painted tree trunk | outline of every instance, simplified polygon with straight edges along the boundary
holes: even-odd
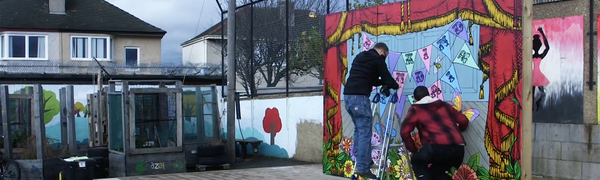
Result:
[[[275,131],[275,125],[276,124],[272,123],[270,125],[270,145],[274,145],[275,143],[274,144],[276,132]]]

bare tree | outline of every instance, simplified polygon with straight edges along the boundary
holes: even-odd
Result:
[[[315,70],[314,63],[307,65],[307,59],[311,59],[311,62],[322,61],[322,50],[319,57],[307,57],[307,50],[293,47],[300,44],[302,34],[307,32],[313,37],[313,31],[323,31],[324,16],[327,11],[327,0],[289,0],[290,9],[286,11],[286,0],[265,0],[250,6],[245,7],[236,11],[236,73],[240,83],[248,93],[256,94],[256,89],[260,84],[264,84],[268,87],[275,87],[281,82],[289,79],[288,83],[294,82],[299,76],[308,75],[319,78],[322,71],[322,65]],[[342,10],[342,0],[330,0],[330,12]],[[238,0],[238,6],[252,2],[251,0]],[[227,7],[226,3],[221,3],[221,7]],[[286,47],[286,40],[290,41]],[[308,16],[312,14],[317,16]]]

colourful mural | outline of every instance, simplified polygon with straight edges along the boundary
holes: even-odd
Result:
[[[583,88],[583,73],[584,68],[583,63],[584,51],[583,16],[573,16],[561,18],[536,20],[533,21],[533,84],[534,91],[533,112],[533,122],[558,123],[566,123],[583,124]]]
[[[59,94],[60,88],[65,87],[64,85],[43,85],[44,103],[44,119],[46,130],[46,137],[52,139],[52,142],[57,143],[61,143],[60,110],[60,99]],[[75,115],[76,141],[79,143],[84,144],[88,143],[89,135],[87,112],[87,94],[91,94],[96,91],[97,86],[87,85],[78,85],[74,87],[74,111]],[[28,93],[28,87],[32,87],[32,85],[9,85],[9,89],[13,94]]]
[[[315,162],[320,162],[320,157],[322,149],[320,139],[322,138],[320,133],[316,133],[322,128],[321,114],[323,107],[323,98],[320,96],[308,96],[306,97],[244,100],[240,101],[240,108],[241,118],[236,120],[235,135],[236,139],[258,140],[262,141],[258,148],[258,154],[261,156],[281,158],[291,158],[304,161]],[[226,116],[226,105],[225,100],[219,96],[221,102],[220,107],[221,117],[222,137],[227,138],[227,122],[224,120]],[[250,144],[247,147],[247,153],[253,153]],[[238,151],[242,150],[238,143]]]
[[[464,165],[455,170],[451,170],[449,175],[456,179],[520,179],[521,174],[520,161],[521,143],[519,138],[520,134],[521,69],[522,59],[521,49],[522,39],[520,14],[521,1],[469,0],[455,0],[413,1],[411,0],[327,15],[325,31],[326,50],[324,58],[325,68],[323,139],[323,173],[349,177],[353,166],[352,139],[354,126],[344,107],[343,88],[354,58],[360,52],[370,48],[376,42],[385,42],[391,50],[387,62],[390,71],[401,87],[396,94],[379,101],[373,122],[386,122],[380,119],[389,119],[384,110],[395,109],[394,119],[401,120],[409,106],[414,103],[413,89],[417,86],[425,86],[429,88],[431,96],[451,103],[470,119],[471,124],[463,135],[467,143]],[[401,155],[402,148],[387,151],[389,160],[388,174],[382,179],[411,179],[406,158]],[[378,143],[380,125],[374,123],[374,135],[371,143]],[[373,149],[371,158],[378,159],[382,152]],[[371,98],[376,98],[378,89],[374,87]],[[396,122],[390,130],[399,128],[400,122]],[[399,138],[394,138],[393,143],[401,143]]]

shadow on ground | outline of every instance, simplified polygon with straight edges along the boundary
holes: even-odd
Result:
[[[258,168],[277,167],[290,166],[301,165],[314,164],[316,163],[305,162],[291,159],[287,159],[270,157],[261,157],[258,159],[246,158],[245,160],[238,158],[237,160],[238,162],[234,164],[230,164],[230,169],[243,169]],[[219,166],[214,166],[216,167],[207,167],[206,170],[209,171],[218,170],[222,170],[223,168]],[[187,172],[199,172],[194,168],[189,166]]]
[[[258,159],[247,159],[243,162],[239,162],[232,166],[232,169],[241,169],[256,168],[269,167],[290,166],[298,165],[315,164],[313,163],[303,162],[301,161],[290,159],[275,158],[269,157],[261,157]]]

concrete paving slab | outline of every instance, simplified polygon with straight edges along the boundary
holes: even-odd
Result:
[[[237,179],[256,180],[272,179],[275,180],[296,180],[300,179],[321,180],[348,180],[349,178],[338,177],[334,176],[326,175],[322,173],[322,164],[310,164],[308,165],[282,166],[278,167],[251,168],[247,169],[216,170],[211,171],[187,173],[171,174],[159,175],[139,176],[125,177],[121,178],[101,179],[104,180],[204,180],[229,179],[233,180]]]

